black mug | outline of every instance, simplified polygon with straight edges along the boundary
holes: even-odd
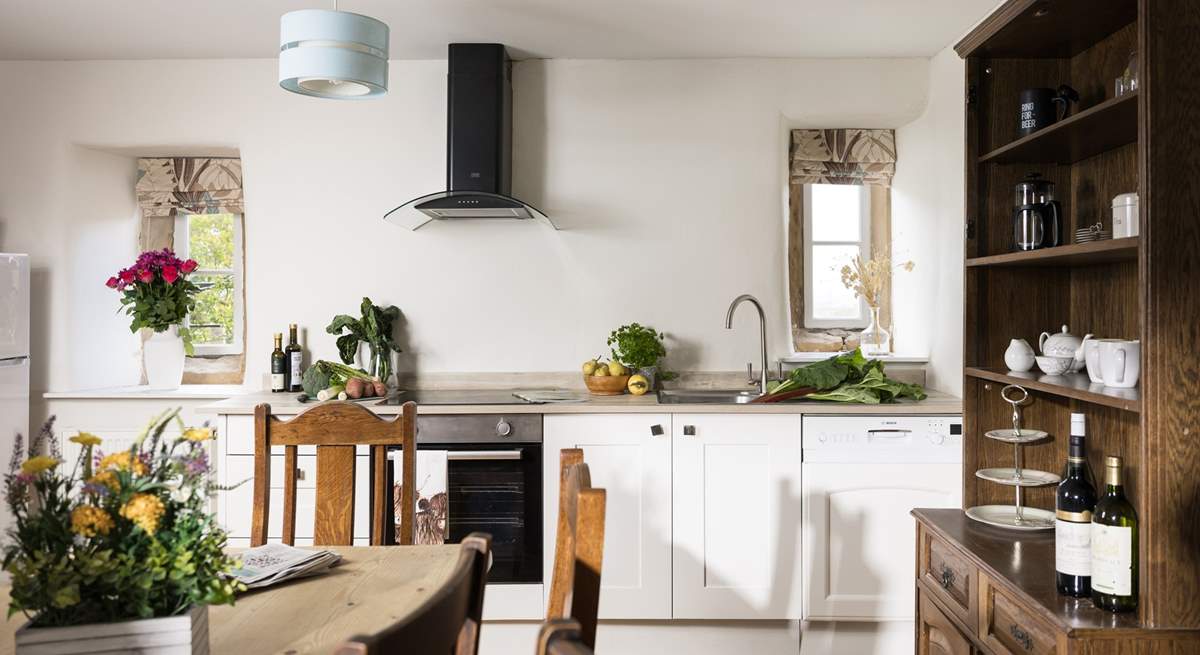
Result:
[[[1019,136],[1026,136],[1065,117],[1070,112],[1070,103],[1078,101],[1078,93],[1068,85],[1061,85],[1058,89],[1044,88],[1032,88],[1021,91],[1019,97],[1019,115],[1018,132]]]

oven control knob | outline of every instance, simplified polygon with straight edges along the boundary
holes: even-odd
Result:
[[[938,433],[929,433],[929,439],[933,444],[938,445],[942,445],[945,441],[945,435]]]
[[[510,423],[504,419],[502,419],[496,424],[495,429],[497,436],[504,437],[510,436],[512,433],[512,427]]]

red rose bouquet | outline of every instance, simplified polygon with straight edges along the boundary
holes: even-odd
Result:
[[[192,354],[191,337],[182,326],[186,316],[195,308],[195,297],[200,289],[187,278],[198,267],[195,260],[180,260],[170,248],[157,251],[149,251],[142,253],[131,267],[122,270],[107,280],[106,285],[122,294],[120,302],[126,314],[132,317],[131,331],[136,332],[145,327],[160,333],[175,325],[180,326],[179,331],[188,354]]]

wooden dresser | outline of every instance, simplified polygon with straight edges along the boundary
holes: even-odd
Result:
[[[1115,616],[1054,592],[1054,533],[1016,532],[975,523],[958,510],[918,510],[917,653],[1200,655],[1200,390],[1200,66],[1200,0],[1008,0],[954,47],[965,60],[963,507],[1012,503],[1013,488],[976,478],[977,469],[1013,466],[1013,446],[985,438],[985,431],[1011,426],[1011,408],[999,395],[1006,384],[1022,385],[1031,398],[1023,411],[1024,427],[1047,431],[1050,438],[1024,446],[1025,467],[1058,473],[1064,468],[1072,412],[1086,415],[1087,455],[1093,472],[1101,472],[1106,454],[1123,457],[1127,496],[1139,515],[1139,598],[1137,612]],[[1013,338],[1036,345],[1041,331],[1055,332],[1066,323],[1074,334],[1141,341],[1141,377],[1136,389],[1116,389],[1089,383],[1086,374],[1054,376],[1009,371],[1003,354]],[[1013,251],[1014,186],[1033,173],[1054,184],[1063,217],[1063,244],[1024,252]],[[1066,83],[1080,96],[1067,117],[1024,137],[1018,134],[1020,92],[1032,88],[1057,89]],[[1139,196],[1138,235],[1076,244],[1075,230],[1100,222],[1111,231],[1113,197],[1133,191]],[[1054,486],[1029,489],[1024,497],[1029,506],[1054,510]],[[1114,82],[1131,65],[1137,88],[1117,96]]]

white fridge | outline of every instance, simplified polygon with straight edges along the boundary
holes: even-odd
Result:
[[[7,472],[15,435],[19,433],[29,437],[29,396],[30,374],[29,320],[30,312],[30,283],[29,260],[28,255],[0,253],[0,475]],[[6,511],[0,507],[0,519],[6,519]]]

